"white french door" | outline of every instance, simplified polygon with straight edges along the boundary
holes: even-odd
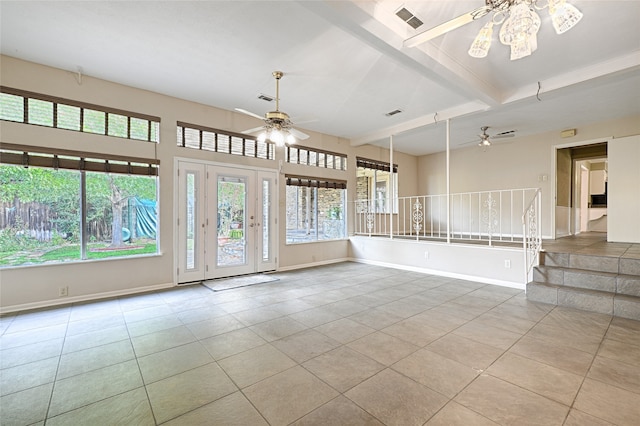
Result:
[[[178,166],[178,283],[190,282],[267,271],[276,269],[275,237],[276,213],[276,172],[258,171],[252,169],[179,161]]]

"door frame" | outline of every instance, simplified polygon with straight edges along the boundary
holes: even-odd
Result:
[[[179,235],[179,230],[178,221],[180,213],[180,180],[178,174],[179,166],[181,162],[186,163],[196,164],[204,168],[205,174],[203,178],[205,183],[203,190],[207,197],[206,179],[207,181],[206,173],[207,167],[233,168],[252,172],[256,174],[256,190],[257,194],[261,194],[262,189],[261,185],[266,174],[274,177],[272,199],[270,215],[271,215],[270,232],[273,269],[266,269],[260,265],[262,259],[256,258],[256,264],[255,273],[271,270],[277,270],[278,266],[279,246],[279,232],[278,228],[279,220],[279,173],[277,168],[254,167],[236,164],[211,161],[186,157],[174,157],[173,174],[173,200],[174,206],[173,213],[174,217],[173,224],[173,248],[174,252],[173,261],[173,279],[174,285],[179,285],[179,278],[178,269],[180,264]],[[207,214],[205,207],[205,215]]]
[[[551,159],[550,182],[551,182],[550,189],[550,200],[549,204],[550,208],[550,216],[551,220],[550,227],[551,239],[557,239],[556,226],[556,214],[557,192],[557,151],[561,149],[592,145],[610,141],[615,138],[612,135],[600,138],[554,145],[551,146]],[[573,175],[572,178],[572,183],[573,181]]]

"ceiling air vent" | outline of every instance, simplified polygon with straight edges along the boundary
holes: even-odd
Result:
[[[260,94],[259,96],[258,94],[258,99],[260,99],[269,102],[273,102],[274,98],[270,96],[264,94]]]
[[[396,13],[397,16],[404,21],[414,29],[416,29],[422,25],[424,25],[422,21],[405,8],[404,7],[399,10]]]
[[[391,111],[385,114],[385,116],[389,117],[393,116],[402,112],[402,110],[398,109]]]

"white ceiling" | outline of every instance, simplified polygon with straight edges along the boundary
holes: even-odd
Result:
[[[569,0],[585,14],[579,25],[563,35],[555,35],[546,9],[540,12],[542,26],[538,35],[538,50],[528,57],[510,62],[508,47],[499,43],[496,30],[488,58],[474,59],[467,55],[468,46],[490,15],[417,47],[402,48],[402,40],[483,5],[483,0],[465,1],[336,1],[332,0],[298,1],[0,1],[0,6],[0,46],[2,54],[27,60],[96,77],[229,110],[238,107],[261,114],[276,108],[274,104],[257,99],[258,94],[276,95],[272,71],[283,70],[280,109],[289,113],[302,128],[351,139],[353,145],[369,143],[388,147],[389,135],[394,135],[394,149],[419,156],[445,149],[444,119],[451,118],[451,145],[454,149],[475,142],[482,126],[490,126],[489,134],[516,129],[519,136],[582,126],[595,122],[640,114],[640,1]],[[394,14],[403,5],[425,23],[415,31]],[[404,112],[390,118],[384,114],[397,108]]]

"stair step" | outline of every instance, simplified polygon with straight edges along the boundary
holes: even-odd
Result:
[[[619,275],[617,278],[617,284],[616,293],[621,294],[632,296],[640,297],[640,276],[634,275]]]
[[[628,275],[640,275],[640,259],[582,254],[566,253],[541,251],[540,264],[545,266],[570,268],[595,271],[596,272],[618,273]]]
[[[620,257],[612,257],[588,255],[570,254],[569,259],[569,268],[588,270],[599,272],[618,273],[619,271],[619,265]]]
[[[533,272],[533,280],[537,282],[572,287],[603,291],[634,296],[640,296],[640,276],[636,275],[628,275],[569,268],[563,267],[537,266]]]
[[[619,295],[614,296],[614,315],[620,317],[632,319],[640,321],[640,297],[635,296]]]
[[[533,281],[527,284],[526,296],[528,300],[600,313],[622,317],[636,320],[640,320],[640,297],[629,295],[616,294],[611,292],[581,288]]]
[[[540,256],[540,263],[541,265],[557,267],[569,267],[569,253],[551,252],[541,251]]]

